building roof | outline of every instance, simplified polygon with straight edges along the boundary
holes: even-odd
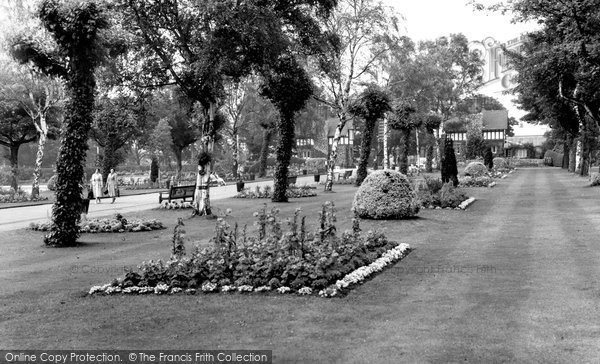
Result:
[[[337,118],[330,118],[325,121],[325,125],[328,138],[334,136],[335,132],[336,129],[339,122],[339,118],[335,117]],[[354,128],[353,124],[353,120],[351,117],[346,123],[343,128],[342,131],[342,135],[346,134],[348,133],[348,129],[352,129]]]
[[[482,110],[483,127],[483,131],[500,130],[506,130],[508,127],[508,110]],[[445,130],[448,132],[465,132],[466,128],[463,121],[462,123],[458,117],[454,117],[449,119],[446,123]]]

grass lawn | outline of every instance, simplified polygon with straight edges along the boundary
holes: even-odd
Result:
[[[598,190],[582,188],[582,181],[555,169],[529,169],[516,172],[492,189],[472,188],[466,193],[479,199],[466,210],[423,210],[417,219],[402,221],[363,221],[360,227],[383,229],[389,238],[410,244],[415,249],[406,258],[341,298],[324,299],[316,296],[217,294],[189,296],[85,296],[91,285],[106,283],[123,274],[124,267],[134,267],[144,260],[169,257],[172,229],[178,217],[184,217],[188,239],[207,244],[214,227],[214,220],[188,219],[189,210],[152,210],[124,217],[157,218],[170,228],[166,230],[139,233],[82,235],[82,247],[53,249],[42,246],[42,233],[24,230],[0,233],[0,285],[0,345],[5,348],[66,349],[272,349],[274,361],[325,362],[385,362],[530,361],[534,360],[566,362],[595,357],[600,336],[600,326],[586,315],[598,314],[598,286],[586,291],[572,285],[587,285],[584,273],[600,280],[597,262],[599,248],[588,243],[598,237],[597,219],[591,212],[584,216],[587,229],[579,232],[580,253],[553,244],[568,236],[574,228],[552,219],[566,198],[576,199],[565,220],[599,209],[588,201]],[[352,215],[350,210],[355,186],[339,185],[330,193],[277,205],[285,217],[300,205],[309,222],[315,222],[322,202],[330,199],[337,206],[338,231],[350,228]],[[226,219],[252,225],[252,213],[260,208],[262,200],[231,199],[214,202],[221,211],[231,207],[233,214]],[[423,267],[463,267],[454,272],[423,272]],[[556,258],[569,262],[551,270]],[[495,269],[478,272],[480,266],[489,266]],[[539,253],[545,260],[535,260]]]

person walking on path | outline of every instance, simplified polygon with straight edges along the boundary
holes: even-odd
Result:
[[[112,197],[112,202],[110,203],[114,203],[116,198],[117,192],[117,175],[115,171],[111,167],[111,170],[107,178],[107,187],[109,196]]]
[[[84,176],[83,178],[80,186],[81,190],[81,208],[82,220],[86,220],[87,219],[87,215],[89,211],[90,197],[93,197],[93,195],[88,182],[86,174],[84,172]]]
[[[94,196],[97,204],[101,202],[100,199],[103,193],[102,194],[103,182],[102,175],[100,174],[100,170],[97,168],[91,179],[91,184]]]

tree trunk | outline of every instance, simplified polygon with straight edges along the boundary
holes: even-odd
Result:
[[[434,145],[430,143],[427,145],[426,154],[426,158],[425,171],[428,173],[432,173],[433,170],[432,166],[434,150]]]
[[[581,169],[581,165],[582,157],[581,159],[582,151],[582,136],[580,135],[581,136],[577,139],[575,159],[575,170],[576,172]]]
[[[360,156],[355,183],[356,186],[360,186],[366,177],[367,175],[367,167],[370,155],[373,136],[377,120],[365,120],[365,124],[363,132],[363,136],[361,142]]]
[[[332,191],[333,182],[334,178],[334,171],[338,153],[337,152],[340,136],[341,138],[341,133],[347,121],[346,113],[340,113],[339,116],[339,122],[336,128],[327,162],[327,175],[325,184],[324,191]]]
[[[568,171],[572,173],[575,172],[576,166],[576,150],[577,140],[576,138],[572,138],[571,143],[569,150],[569,154],[568,159],[569,157],[569,162]]]
[[[9,149],[10,149],[10,154],[11,172],[12,176],[11,177],[11,188],[13,188],[16,192],[18,189],[18,153],[20,145],[21,144],[12,144]]]
[[[383,164],[383,168],[385,169],[389,169],[390,167],[389,159],[388,142],[388,121],[386,117],[384,117],[383,122],[383,154],[384,152],[383,160],[384,158]]]
[[[569,170],[569,166],[570,146],[572,142],[572,137],[570,134],[566,136],[563,146],[563,155],[562,164],[561,168]]]
[[[238,174],[239,160],[238,162],[239,154],[239,136],[236,128],[235,130],[234,128],[233,135],[234,142],[232,146],[233,150],[232,149],[233,159],[233,176],[235,180],[237,180]]]
[[[43,160],[45,145],[47,138],[44,133],[40,133],[38,140],[38,149],[36,155],[36,159],[33,174],[32,192],[31,193],[32,197],[39,197],[39,180],[42,162]]]
[[[286,193],[288,185],[287,181],[289,164],[292,154],[292,149],[294,138],[294,114],[282,115],[278,125],[278,130],[279,138],[276,151],[277,157],[274,180],[274,188],[272,202],[287,202],[288,200]]]
[[[404,174],[408,174],[408,157],[409,153],[410,137],[410,130],[404,130],[403,133],[403,140],[404,144],[401,156],[400,165],[400,172]]]
[[[212,215],[210,200],[210,176],[212,172],[212,159],[202,164],[199,163],[196,184],[196,189],[193,203],[194,211],[192,215],[205,215],[207,216]],[[204,136],[201,138],[203,147],[202,150],[212,157],[214,148],[214,131],[213,127],[215,117],[217,112],[217,108],[216,104],[212,103],[209,108],[205,116],[209,121],[203,130]]]
[[[266,175],[269,147],[272,138],[273,132],[273,128],[268,128],[264,130],[263,139],[260,155],[259,166],[259,174],[258,172],[259,177],[265,177]]]
[[[181,182],[182,166],[182,152],[183,150],[176,146],[174,146],[173,151],[176,158],[176,182],[178,186]]]

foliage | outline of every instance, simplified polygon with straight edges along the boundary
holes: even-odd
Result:
[[[495,157],[494,159],[493,157],[493,169],[496,170],[502,171],[510,169],[509,168],[509,164],[507,160],[503,158],[499,157]]]
[[[419,211],[419,204],[414,191],[409,181],[406,176],[398,172],[389,170],[375,171],[368,176],[356,192],[353,203],[353,212],[359,217],[373,219],[397,219],[413,217],[417,215]]]
[[[453,142],[451,138],[446,138],[444,142],[444,155],[441,161],[441,172],[442,182],[446,183],[452,181],[455,187],[458,186],[458,172],[456,158],[453,146]]]
[[[80,233],[112,233],[135,232],[147,231],[165,229],[164,225],[160,221],[153,219],[148,220],[138,219],[132,219],[128,220],[118,214],[113,218],[91,219],[78,222],[78,229]],[[38,231],[51,231],[52,227],[51,223],[31,223],[29,227],[30,229]]]
[[[354,103],[350,105],[348,109],[349,113],[360,118],[364,119],[364,126],[362,132],[362,136],[360,152],[360,156],[355,184],[359,187],[367,175],[367,166],[371,149],[372,140],[377,121],[384,117],[385,113],[391,109],[389,95],[374,84],[370,84],[360,95]]]
[[[465,157],[468,159],[474,159],[482,156],[484,152],[486,147],[482,132],[483,130],[483,120],[482,115],[480,112],[479,114],[467,115],[465,119],[467,131],[466,136],[467,139],[465,147]]]
[[[60,3],[56,0],[46,0],[41,3],[38,14],[46,30],[52,35],[59,49],[47,52],[25,38],[15,42],[11,50],[13,56],[23,62],[31,62],[47,75],[62,77],[65,81],[68,97],[57,165],[57,182],[56,201],[53,207],[53,224],[50,232],[44,239],[46,244],[52,246],[75,246],[80,232],[78,226],[80,198],[79,183],[83,176],[83,163],[87,149],[87,136],[91,125],[94,100],[95,79],[94,72],[102,58],[103,45],[98,32],[108,26],[108,22],[97,3],[76,2]]]
[[[491,147],[488,145],[485,149],[485,151],[483,155],[484,159],[484,164],[487,168],[491,170],[494,166],[493,159],[494,159]]]
[[[250,188],[246,188],[238,193],[234,198],[247,198],[251,199],[262,198],[273,198],[273,190],[271,186],[267,185],[261,187],[257,185],[254,190]],[[308,186],[303,186],[299,187],[295,186],[288,186],[286,193],[286,198],[292,198],[313,197],[317,195],[314,189]]]
[[[490,177],[485,175],[483,176],[476,177],[466,176],[464,177],[459,180],[462,187],[489,187],[493,185],[495,181]]]
[[[441,208],[458,208],[468,197],[460,188],[454,187],[451,181],[442,185],[441,180],[437,179],[436,180],[430,179],[431,181],[435,181],[435,183],[428,181],[425,185],[426,188],[422,188],[417,191],[417,195],[423,207],[430,208],[440,207]]]
[[[347,231],[339,236],[335,228],[335,211],[332,203],[326,202],[318,223],[313,232],[306,226],[305,217],[301,217],[299,208],[286,222],[281,220],[278,209],[263,208],[255,214],[257,231],[252,235],[245,226],[241,228],[236,223],[233,227],[220,217],[217,221],[214,236],[210,239],[211,247],[201,250],[197,247],[189,256],[173,257],[168,261],[144,261],[135,272],[130,272],[116,282],[120,289],[131,287],[173,287],[183,289],[201,289],[205,292],[230,291],[237,288],[240,292],[251,291],[253,287],[263,287],[259,291],[279,290],[283,293],[290,290],[299,291],[306,287],[316,290],[324,289],[358,268],[372,263],[384,253],[399,244],[389,241],[382,233],[370,231],[362,234],[356,220],[353,231]]]
[[[155,157],[151,159],[150,172],[150,180],[153,184],[154,183],[157,181],[159,173],[158,161]]]
[[[590,186],[600,186],[600,173],[592,173],[590,176]]]
[[[488,169],[483,163],[479,162],[470,162],[465,168],[464,173],[466,176],[479,177],[487,175],[488,171]]]
[[[0,203],[10,203],[27,202],[44,201],[49,199],[46,197],[33,196],[19,188],[15,191],[11,186],[7,191],[0,188]]]

